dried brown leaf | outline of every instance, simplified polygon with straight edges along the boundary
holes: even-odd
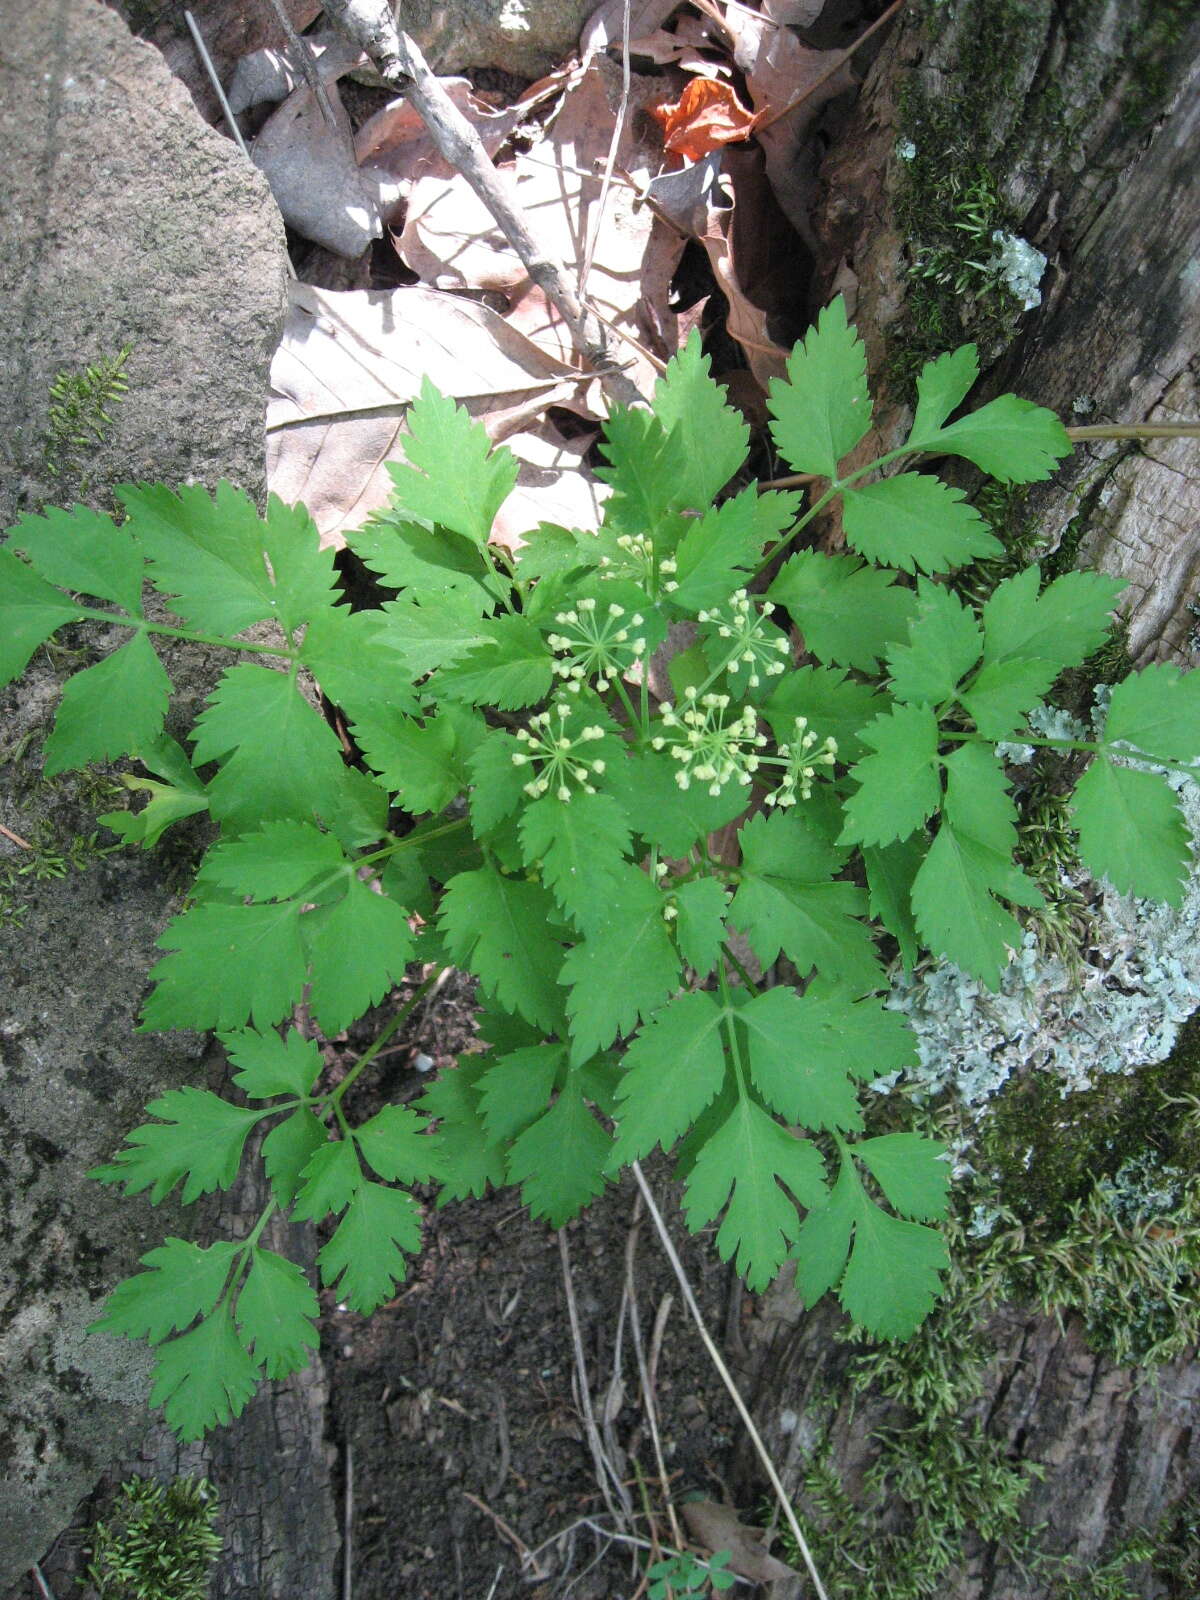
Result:
[[[712,1553],[727,1549],[730,1553],[729,1568],[740,1576],[761,1583],[798,1576],[796,1572],[763,1549],[764,1530],[740,1523],[734,1509],[708,1500],[683,1503],[682,1514],[691,1535]]]
[[[280,49],[266,48],[254,51],[239,60],[227,86],[227,97],[233,112],[237,114],[259,104],[282,101],[306,79],[292,47]],[[320,79],[328,84],[365,61],[365,57],[341,35],[330,30],[307,38]]]
[[[739,101],[732,85],[707,78],[693,78],[686,85],[678,102],[649,107],[651,114],[663,129],[665,149],[688,161],[697,161],[723,145],[745,141],[755,131],[756,117]]]
[[[252,159],[266,176],[283,217],[298,233],[347,259],[357,259],[382,232],[377,197],[364,182],[354,157],[349,123],[334,82],[325,87],[338,124],[330,126],[311,89],[298,87],[267,120],[251,147]]]

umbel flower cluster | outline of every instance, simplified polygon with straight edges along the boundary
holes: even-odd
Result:
[[[553,669],[570,692],[578,693],[585,681],[595,676],[595,686],[600,693],[605,693],[614,679],[626,672],[646,650],[645,638],[630,632],[644,626],[643,615],[636,613],[625,623],[625,608],[614,602],[599,611],[594,597],[584,597],[574,607],[556,614],[555,623],[571,632],[549,634],[546,641],[554,651],[564,654],[564,659],[556,662]]]
[[[552,710],[531,716],[528,727],[518,730],[516,737],[526,748],[512,753],[511,760],[514,766],[534,765],[536,769],[535,776],[523,786],[525,794],[536,799],[552,791],[559,801],[569,802],[575,784],[588,796],[597,793],[590,777],[603,775],[606,763],[600,758],[591,759],[579,753],[588,745],[605,737],[604,729],[597,725],[585,726],[574,738],[565,731],[570,708],[566,702],[556,701]]]
[[[661,723],[673,736],[658,734],[650,741],[653,750],[666,750],[680,765],[674,776],[679,789],[686,791],[694,780],[708,785],[709,796],[717,797],[731,780],[748,787],[761,762],[758,752],[768,743],[766,736],[758,732],[754,708],[746,706],[728,724],[725,719],[731,704],[731,696],[709,692],[699,696],[694,686],[685,690],[685,707],[680,715],[670,704],[662,706]]]

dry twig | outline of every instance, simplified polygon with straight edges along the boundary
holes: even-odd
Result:
[[[597,1480],[610,1515],[619,1525],[627,1525],[633,1515],[627,1491],[620,1477],[605,1453],[593,1411],[572,1275],[569,1248],[565,1228],[559,1228],[558,1233],[560,1257],[567,1301],[582,1419],[597,1474]],[[609,1487],[609,1479],[615,1488],[620,1504],[620,1510],[614,1502]]]
[[[34,847],[31,843],[2,824],[0,822],[0,835],[2,835],[13,843],[24,849],[32,851]]]
[[[536,1553],[531,1550],[507,1522],[478,1497],[465,1490],[462,1492],[465,1499],[486,1515],[520,1555],[523,1566],[528,1566],[537,1580],[545,1580],[550,1574],[544,1570],[536,1558]]]

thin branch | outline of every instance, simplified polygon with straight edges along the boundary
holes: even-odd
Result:
[[[477,1496],[464,1490],[463,1497],[489,1517],[498,1530],[513,1546],[521,1557],[523,1566],[528,1566],[538,1581],[544,1581],[549,1575],[537,1560],[536,1555],[504,1519]]]
[[[30,842],[0,823],[0,834],[18,846],[27,850],[31,851],[35,848]]]
[[[593,1412],[572,1275],[569,1248],[565,1228],[559,1228],[558,1235],[560,1257],[567,1301],[578,1386],[580,1391],[580,1409],[600,1488],[610,1515],[619,1524],[627,1523],[631,1516],[631,1506],[624,1486],[605,1454]],[[621,1511],[613,1502],[608,1484],[611,1478],[620,1501]]]
[[[213,62],[199,29],[191,12],[185,9],[183,15],[199,57],[221,106],[223,114],[232,135],[247,160],[251,160],[250,153],[229,103]]]
[[[709,1333],[680,1259],[671,1240],[662,1216],[639,1163],[635,1160],[631,1166],[664,1250],[673,1268],[684,1298],[705,1347],[737,1409],[777,1499],[813,1582],[818,1600],[829,1600],[808,1544],[774,1464],[727,1366]]]
[[[287,39],[298,66],[317,102],[327,125],[342,137],[343,132],[320,74],[319,68],[310,42],[298,33],[280,0],[268,0]]]
[[[352,1543],[353,1521],[353,1465],[352,1446],[348,1441],[346,1451],[346,1469],[344,1499],[343,1569],[342,1573],[341,1600],[352,1600]]]
[[[1066,428],[1067,435],[1074,443],[1089,440],[1148,439],[1181,437],[1200,438],[1200,420],[1191,422],[1096,425],[1088,425]]]
[[[493,216],[531,278],[560,313],[578,350],[595,369],[610,400],[629,406],[647,403],[631,379],[615,365],[604,324],[581,302],[565,265],[536,237],[509,183],[487,154],[477,131],[448,97],[413,40],[398,30],[386,0],[324,0],[324,8],[333,22],[368,54],[387,83],[405,94],[423,120],[438,151],[462,176]]]
[[[635,1281],[635,1265],[639,1226],[636,1220],[628,1236],[626,1251],[626,1290],[630,1301],[632,1334],[645,1412],[649,1426],[662,1497],[665,1504],[673,1540],[677,1547],[684,1543],[670,1491],[670,1480],[663,1453],[658,1420],[654,1370],[665,1320],[664,1311],[669,1312],[672,1296],[665,1296],[654,1324],[651,1359],[647,1362],[641,1335]]]
[[[631,90],[630,41],[630,0],[624,0],[622,22],[622,90],[605,163],[600,195],[579,275],[578,293],[582,301],[586,296],[586,287],[605,214],[620,141],[628,112]]]

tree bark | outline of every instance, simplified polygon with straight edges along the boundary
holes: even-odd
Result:
[[[878,400],[874,432],[861,448],[863,461],[903,440],[911,416],[913,371],[898,373],[895,351],[919,343],[928,304],[913,266],[921,248],[910,161],[943,161],[947,191],[969,187],[963,173],[986,171],[1013,230],[1047,256],[1040,308],[1009,315],[1009,343],[973,301],[972,276],[943,348],[979,337],[985,372],[973,403],[1009,389],[1055,409],[1070,424],[1200,418],[1200,163],[1200,23],[1192,9],[1148,1],[960,0],[957,5],[914,5],[887,40],[823,166],[814,303],[849,282]],[[1077,1319],[1063,1326],[1027,1307],[1010,1304],[985,1317],[975,1330],[992,1352],[979,1398],[960,1415],[964,1437],[976,1420],[1011,1463],[1031,1462],[1045,1472],[1021,1505],[1024,1525],[1045,1524],[1041,1547],[1087,1566],[1200,1491],[1200,1447],[1192,1423],[1200,1373],[1194,1359],[1181,1359],[1149,1375],[1094,1354]],[[1078,563],[1127,578],[1128,647],[1136,665],[1160,659],[1196,666],[1200,533],[1200,445],[1185,440],[1089,443],[1027,499],[1051,551],[1066,540]],[[745,1373],[767,1443],[817,1525],[823,1515],[801,1490],[817,1439],[828,1441],[831,1474],[860,1507],[865,1475],[879,1454],[878,1429],[911,1426],[915,1417],[874,1390],[852,1397],[846,1379],[854,1348],[836,1339],[846,1320],[826,1303],[807,1315],[784,1282],[762,1301],[750,1325]],[[1026,1571],[999,1546],[967,1530],[955,1561],[931,1590],[942,1600],[1048,1600],[1054,1581]],[[1132,1568],[1129,1593],[1158,1597],[1196,1594],[1184,1554]],[[874,1513],[879,1550],[912,1516],[896,1503]],[[831,1587],[831,1594],[882,1594],[863,1577],[860,1589]],[[918,147],[942,128],[946,150]],[[810,1593],[799,1581],[780,1600]],[[742,1487],[756,1479],[746,1456]]]

